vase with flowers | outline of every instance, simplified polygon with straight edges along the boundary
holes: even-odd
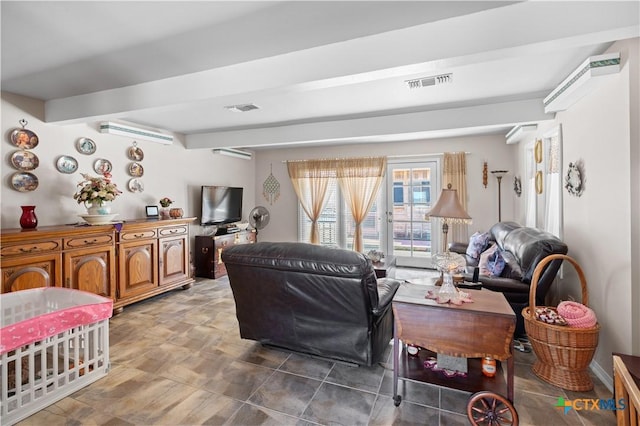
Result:
[[[160,218],[163,219],[170,219],[170,205],[174,202],[170,198],[166,197],[159,199],[160,206],[161,204],[160,214]]]
[[[106,173],[101,177],[95,177],[82,173],[83,180],[77,184],[78,190],[73,196],[78,204],[84,204],[89,215],[107,215],[111,213],[110,203],[118,196],[123,193],[117,187],[117,185],[111,181],[111,173]]]

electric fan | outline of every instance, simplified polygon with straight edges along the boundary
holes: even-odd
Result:
[[[270,215],[269,211],[265,207],[261,206],[255,206],[251,211],[249,215],[249,222],[252,227],[256,229],[256,236],[257,238],[258,231],[262,229],[269,223]]]

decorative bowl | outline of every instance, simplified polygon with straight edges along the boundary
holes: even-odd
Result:
[[[108,214],[104,215],[78,215],[84,220],[91,225],[103,225],[112,223],[113,219],[119,214]]]

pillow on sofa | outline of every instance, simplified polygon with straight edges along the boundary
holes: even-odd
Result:
[[[487,247],[489,243],[490,233],[485,233],[475,232],[470,238],[470,242],[467,248],[466,253],[468,256],[474,259],[479,259],[480,255]]]
[[[499,277],[502,273],[505,267],[505,261],[502,255],[503,251],[501,249],[497,248],[492,255],[489,256],[488,261],[487,269],[489,270],[491,277]]]
[[[492,244],[489,249],[485,250],[480,256],[479,267],[480,268],[479,273],[482,275],[486,275],[492,277],[497,277],[501,276],[506,264],[503,254],[504,252],[499,248],[497,244]]]
[[[491,274],[488,268],[489,261],[489,257],[493,255],[498,247],[496,243],[489,245],[491,246],[480,255],[480,259],[478,265],[480,275],[485,275],[489,276]]]

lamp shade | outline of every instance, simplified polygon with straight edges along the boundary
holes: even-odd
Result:
[[[460,203],[457,194],[457,190],[451,189],[449,184],[449,188],[443,190],[436,204],[427,214],[428,217],[436,217],[443,218],[448,222],[454,222],[469,223],[471,222],[471,218]]]

